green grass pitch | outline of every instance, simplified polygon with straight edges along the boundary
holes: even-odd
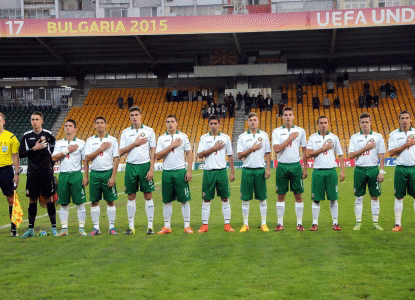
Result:
[[[81,237],[77,235],[77,218],[75,209],[70,209],[70,237],[34,237],[26,240],[9,237],[9,228],[0,229],[0,299],[125,299],[363,299],[415,299],[415,254],[415,221],[413,200],[409,197],[404,199],[403,232],[397,233],[390,232],[394,224],[393,168],[386,168],[387,173],[382,187],[380,225],[386,230],[378,232],[371,229],[371,210],[368,195],[364,199],[363,224],[361,232],[352,231],[354,224],[353,168],[347,168],[345,182],[339,184],[339,221],[342,231],[334,232],[331,228],[331,217],[328,201],[322,202],[318,232],[310,232],[311,220],[311,169],[305,183],[303,223],[307,230],[303,232],[296,231],[294,203],[292,192],[286,198],[285,228],[284,232],[275,232],[276,219],[275,169],[268,181],[268,225],[272,231],[267,233],[261,232],[257,227],[260,223],[259,203],[252,200],[249,223],[251,230],[244,234],[239,232],[242,222],[241,204],[239,197],[240,170],[236,170],[236,180],[231,186],[232,225],[236,231],[232,233],[224,233],[220,199],[215,199],[211,205],[209,233],[188,235],[183,233],[183,221],[179,202],[173,204],[172,234],[164,236],[157,235],[149,236],[145,235],[147,222],[142,195],[138,194],[136,224],[136,234],[132,236],[121,235],[127,227],[126,205],[127,197],[123,192],[123,173],[117,175],[118,197],[116,226],[121,236],[109,236],[105,202],[101,200],[101,236],[91,237]],[[194,171],[191,186],[191,223],[196,232],[201,224],[201,193],[202,171]],[[163,225],[161,194],[161,172],[155,174],[156,190],[154,194],[155,210],[154,230],[159,231]],[[50,224],[45,209],[39,208],[35,231],[50,230]],[[19,188],[19,195],[26,220],[28,201],[24,194],[26,177],[22,176]],[[4,195],[0,204],[0,225],[8,224],[7,204]],[[93,230],[88,205],[86,231]],[[19,229],[20,235],[27,227],[27,220]]]

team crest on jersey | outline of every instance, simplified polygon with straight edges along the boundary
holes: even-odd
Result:
[[[330,139],[327,140],[328,143],[332,143],[332,140]]]
[[[180,138],[176,138],[175,141],[181,141],[181,139]]]
[[[415,135],[414,134],[410,134],[408,137],[412,139],[414,139],[415,137]]]
[[[145,133],[143,132],[139,135],[142,137],[146,136],[145,135]]]
[[[372,137],[369,141],[369,142],[374,143],[375,141]]]
[[[7,152],[8,150],[8,146],[7,145],[3,145],[2,148],[2,152]]]
[[[42,142],[45,141],[46,141],[46,137],[45,136],[41,136],[40,139]]]
[[[224,143],[223,142],[222,140],[218,140],[218,142],[220,145]]]
[[[260,142],[262,142],[263,138],[262,140],[262,137],[259,137],[258,140]]]

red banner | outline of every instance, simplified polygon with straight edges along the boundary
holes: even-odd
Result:
[[[123,18],[53,19],[5,20],[1,20],[0,36],[5,37],[43,37],[76,36],[147,35],[192,34],[228,33],[249,32],[261,32],[307,30],[342,28],[384,26],[407,25],[415,24],[415,6],[410,7],[397,7],[366,9],[299,12],[237,15],[173,17],[137,18]]]

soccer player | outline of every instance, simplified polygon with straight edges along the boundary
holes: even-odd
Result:
[[[186,134],[177,130],[178,124],[177,118],[173,115],[169,115],[166,119],[167,132],[158,138],[156,152],[156,160],[164,159],[163,163],[162,184],[162,200],[164,204],[163,212],[164,218],[164,226],[157,234],[168,234],[172,232],[171,227],[172,205],[172,201],[176,200],[182,204],[182,213],[184,220],[184,232],[190,234],[194,232],[190,225],[190,206],[189,202],[191,198],[189,187],[189,183],[192,178],[192,174],[193,156],[189,140]],[[186,172],[186,160],[188,165],[188,168]]]
[[[20,237],[27,238],[34,236],[34,226],[37,213],[37,201],[41,195],[46,198],[47,204],[47,209],[52,228],[52,235],[56,236],[58,233],[56,226],[56,211],[55,204],[52,199],[55,192],[53,169],[53,162],[51,156],[54,149],[55,139],[51,132],[42,128],[43,120],[43,114],[40,112],[34,112],[31,116],[31,124],[33,129],[24,134],[20,143],[19,154],[20,158],[28,158],[27,180],[26,187],[26,196],[30,197],[30,202],[28,210],[29,220],[28,230]]]
[[[386,152],[384,141],[382,135],[371,130],[371,119],[369,113],[362,113],[359,118],[359,123],[361,130],[359,133],[354,134],[351,138],[349,146],[349,154],[351,158],[356,160],[356,167],[354,173],[354,193],[356,198],[355,203],[356,226],[352,230],[360,230],[363,207],[363,202],[367,184],[371,200],[371,205],[373,225],[373,229],[378,230],[384,230],[378,225],[378,220],[380,209],[379,200],[378,198],[381,194],[381,184],[384,180],[384,155]],[[378,162],[380,159],[380,171],[378,168]]]
[[[120,158],[119,157],[118,144],[117,139],[107,134],[107,126],[105,117],[100,116],[95,118],[94,125],[97,134],[89,138],[86,143],[85,158],[87,162],[91,162],[90,185],[91,216],[94,227],[93,231],[88,235],[93,236],[101,234],[99,226],[100,209],[99,202],[102,198],[107,201],[107,212],[109,224],[109,235],[118,235],[115,228],[116,208],[114,202],[118,197],[116,187],[116,175]]]
[[[141,109],[137,106],[132,106],[129,111],[132,126],[126,129],[122,133],[120,143],[120,156],[127,154],[127,160],[125,174],[125,190],[128,195],[127,211],[129,227],[125,232],[126,235],[135,234],[134,219],[136,212],[136,194],[139,188],[143,193],[145,201],[145,208],[148,220],[147,233],[149,235],[153,234],[154,204],[152,197],[152,193],[154,190],[154,170],[156,143],[154,130],[146,126],[141,123],[142,115]]]
[[[397,232],[402,231],[401,219],[403,208],[403,199],[406,194],[408,194],[415,199],[415,129],[411,127],[411,121],[412,123],[411,115],[408,111],[404,110],[399,113],[399,122],[400,128],[390,133],[388,145],[388,149],[391,157],[396,156],[396,165],[394,178],[395,200],[394,210],[395,216],[395,225],[392,231]]]
[[[294,125],[294,113],[292,108],[284,108],[282,117],[284,124],[280,127],[273,130],[272,137],[272,143],[274,151],[278,154],[278,166],[276,172],[276,191],[278,195],[276,206],[278,221],[276,231],[284,230],[283,220],[285,211],[285,198],[286,194],[289,190],[294,193],[295,203],[295,208],[297,219],[297,230],[304,231],[302,221],[304,206],[302,198],[302,193],[304,192],[303,181],[307,176],[307,162],[306,149],[307,143],[305,130],[304,129]],[[302,169],[300,162],[302,158],[304,165]],[[302,157],[300,155],[300,147],[302,151]]]
[[[248,116],[248,130],[239,136],[237,144],[237,148],[238,158],[244,160],[242,166],[242,175],[240,193],[241,191],[242,209],[243,220],[244,224],[240,230],[240,232],[245,232],[249,230],[248,220],[250,205],[250,200],[253,200],[253,194],[260,204],[260,211],[262,223],[260,229],[265,232],[269,231],[266,223],[267,205],[267,194],[266,181],[270,176],[270,153],[271,151],[268,134],[265,132],[258,129],[259,125],[258,117],[256,113],[250,113]]]
[[[230,137],[219,131],[220,123],[220,118],[214,114],[208,118],[208,124],[210,129],[209,133],[202,136],[198,148],[198,157],[202,158],[206,158],[204,167],[202,189],[202,196],[203,200],[202,209],[202,225],[198,231],[200,233],[208,232],[208,223],[210,212],[210,202],[215,196],[215,190],[217,191],[217,195],[221,197],[222,203],[222,212],[224,219],[224,230],[228,232],[235,232],[230,223],[231,211],[229,198],[230,194],[226,164],[226,155],[230,165],[230,174],[229,179],[231,182],[235,180],[234,171],[234,164],[232,147]]]
[[[1,146],[0,159],[0,186],[3,193],[6,197],[9,205],[9,214],[11,219],[12,215],[14,196],[14,186],[19,183],[20,166],[19,151],[19,142],[14,134],[4,129],[4,126],[6,122],[4,114],[0,113],[0,142]],[[11,237],[18,237],[15,224],[11,222]],[[12,170],[14,165],[14,171]]]
[[[66,236],[69,234],[68,229],[69,205],[72,197],[72,202],[77,206],[78,210],[77,214],[79,223],[78,234],[85,237],[87,235],[84,228],[86,217],[86,210],[84,204],[86,201],[84,186],[88,185],[88,162],[84,159],[84,177],[81,172],[82,161],[85,157],[85,142],[75,137],[76,131],[76,121],[69,119],[64,123],[65,138],[61,140],[57,141],[52,156],[53,162],[60,161],[60,172],[58,182],[58,189],[59,203],[61,206],[58,212],[62,225],[62,229],[57,236]]]
[[[336,170],[336,154],[340,161],[341,172],[339,178],[340,182],[345,179],[345,167],[342,149],[338,137],[332,133],[328,131],[329,125],[328,117],[320,116],[317,121],[318,128],[318,132],[310,136],[307,146],[307,156],[310,158],[314,158],[314,170],[312,176],[312,209],[313,221],[311,231],[315,231],[318,230],[318,218],[320,210],[320,201],[325,200],[327,195],[327,199],[330,200],[330,207],[333,223],[332,229],[339,232],[341,229],[338,224],[338,180]]]

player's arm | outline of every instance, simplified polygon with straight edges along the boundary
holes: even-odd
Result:
[[[78,149],[78,145],[76,144],[72,144],[62,150],[62,152],[57,153],[53,155],[52,156],[52,161],[54,162],[62,160],[65,156],[77,150]]]
[[[266,153],[265,156],[266,168],[265,171],[265,179],[268,179],[270,176],[270,152]]]
[[[113,187],[115,184],[116,176],[117,170],[118,172],[118,167],[120,159],[120,158],[121,157],[117,156],[113,158],[113,167],[112,174],[108,182],[108,186],[111,187]]]
[[[377,145],[373,142],[371,142],[369,141],[362,149],[354,151],[349,153],[349,156],[351,159],[360,157],[364,152],[369,150],[375,147]]]
[[[12,154],[12,158],[14,169],[15,175],[13,180],[16,185],[19,183],[20,167],[20,162],[19,153],[14,153]]]
[[[125,155],[123,154],[128,154],[133,148],[138,147],[148,142],[148,140],[147,138],[137,137],[135,141],[129,145],[125,147],[119,149],[120,156]]]
[[[322,153],[322,152],[327,151],[332,148],[332,144],[330,143],[325,143],[322,147],[316,150],[313,150],[309,148],[307,148],[306,155],[309,158],[316,157]]]
[[[397,147],[393,149],[389,149],[389,152],[390,156],[394,156],[398,155],[404,151],[405,149],[414,145],[415,145],[415,139],[409,138],[408,138],[405,144],[399,147]]]
[[[229,179],[232,183],[235,179],[234,170],[234,162],[233,155],[228,155],[228,160],[230,167],[230,174]]]
[[[238,153],[238,159],[243,159],[245,158],[253,152],[262,148],[262,144],[255,142],[253,146],[243,151]]]
[[[194,161],[193,154],[192,150],[185,150],[186,160],[188,164],[188,168],[185,177],[185,181],[191,181],[192,177],[193,161]]]
[[[162,150],[156,153],[155,156],[156,160],[160,160],[165,158],[171,151],[182,144],[182,141],[180,140],[174,140],[169,146]]]
[[[87,160],[85,159],[83,160],[84,170],[84,176],[82,181],[82,185],[85,186],[87,186],[89,183],[89,164]]]
[[[146,179],[149,181],[153,179],[154,175],[155,156],[156,147],[151,147],[150,150],[150,168],[146,176]]]
[[[302,172],[302,178],[305,179],[308,175],[308,163],[307,165],[308,160],[307,151],[306,147],[301,147],[302,153],[302,158],[304,166]]]
[[[273,148],[276,153],[278,153],[282,151],[295,139],[299,136],[299,134],[298,132],[294,132],[289,135],[289,136],[283,143],[279,144],[275,144],[274,143]]]
[[[109,142],[103,142],[99,148],[93,152],[87,155],[85,155],[85,160],[89,162],[93,160],[102,152],[110,148],[111,147],[111,143]]]
[[[211,148],[206,150],[199,153],[198,152],[198,157],[200,158],[207,157],[216,151],[218,151],[224,148],[225,147],[225,143],[216,142]]]
[[[32,152],[36,150],[31,149],[25,146],[27,145],[26,136],[23,136],[23,137],[20,143],[19,152],[19,157],[22,158],[28,157],[31,156]]]
[[[338,155],[338,159],[340,160],[340,164],[341,172],[339,178],[339,182],[344,181],[345,177],[345,168],[344,155]]]
[[[384,173],[385,175],[384,166],[384,154],[382,153],[378,155],[380,162],[380,171],[378,175],[377,179],[379,182],[383,182],[384,180]]]

